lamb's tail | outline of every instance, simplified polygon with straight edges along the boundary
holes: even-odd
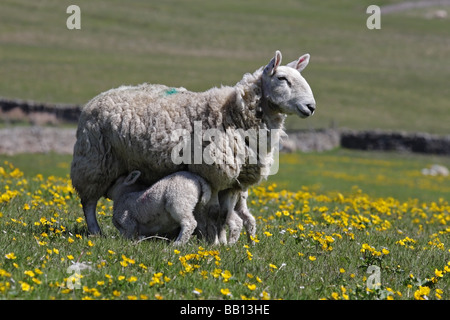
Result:
[[[211,189],[210,185],[202,178],[200,176],[198,180],[201,186],[202,195],[201,196],[200,203],[202,206],[206,206],[206,204],[208,204],[211,198]]]

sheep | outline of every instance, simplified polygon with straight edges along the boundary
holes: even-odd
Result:
[[[197,161],[196,155],[205,156],[209,151],[220,157],[236,146],[231,143],[236,140],[233,131],[257,130],[259,137],[276,131],[276,136],[283,134],[285,117],[289,114],[295,114],[302,118],[307,118],[315,113],[315,101],[311,88],[300,73],[309,62],[309,53],[285,66],[281,66],[282,54],[277,50],[274,56],[266,66],[260,68],[253,73],[247,73],[234,87],[226,86],[210,89],[204,92],[192,92],[182,88],[172,88],[162,85],[143,84],[138,86],[124,86],[101,93],[88,102],[82,110],[77,130],[71,167],[72,183],[80,198],[89,233],[94,234],[102,233],[96,218],[96,202],[106,194],[107,189],[118,177],[134,170],[140,170],[142,183],[149,185],[168,175],[178,171],[190,171],[203,177],[210,185],[212,192],[206,215],[209,239],[216,244],[221,227],[219,221],[225,220],[220,215],[219,192],[231,188],[236,193],[244,191],[268,176],[273,154],[270,144],[266,155],[258,156],[256,164],[243,161]],[[217,143],[203,134],[214,129],[222,134],[224,144]],[[193,161],[178,161],[181,150]],[[249,146],[241,143],[241,149],[250,150]],[[223,202],[238,198],[227,196]],[[184,132],[181,138],[174,133]],[[194,133],[199,127],[201,134]],[[235,207],[229,203],[228,208]]]
[[[204,179],[197,175],[186,171],[177,172],[158,181],[150,187],[144,187],[136,182],[142,172],[136,170],[125,176],[120,176],[107,192],[107,197],[114,201],[113,212],[113,224],[126,238],[133,239],[137,237],[143,237],[159,235],[171,235],[181,227],[174,244],[178,245],[185,244],[190,238],[196,228],[202,221],[198,222],[195,216],[195,212],[208,203],[211,195],[211,189]]]
[[[444,166],[436,164],[432,164],[430,168],[423,168],[421,171],[423,175],[428,175],[435,176],[437,175],[448,176],[450,172],[449,169]]]

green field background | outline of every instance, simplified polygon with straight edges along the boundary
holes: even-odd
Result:
[[[65,11],[72,1],[62,0],[4,0],[0,7],[0,96],[51,102],[84,104],[98,93],[123,84],[158,83],[200,91],[216,86],[233,85],[247,72],[252,72],[269,61],[276,49],[282,51],[285,64],[307,52],[311,54],[311,61],[304,73],[314,92],[317,104],[317,115],[307,120],[289,117],[287,128],[347,127],[357,129],[371,129],[375,128],[448,134],[450,119],[449,105],[450,47],[450,19],[429,19],[430,14],[439,6],[381,15],[381,30],[369,30],[366,26],[367,8],[374,1],[339,1],[287,0],[277,1],[259,0],[237,1],[176,0],[164,1],[76,1],[81,10],[81,30],[68,30],[65,23],[69,16]],[[378,6],[397,3],[401,1],[377,1]]]

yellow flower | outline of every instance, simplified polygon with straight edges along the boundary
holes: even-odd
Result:
[[[246,250],[247,256],[250,261],[251,261],[253,257],[252,253],[248,250]]]
[[[32,277],[36,276],[35,275],[35,273],[33,271],[29,270],[27,271],[26,271],[23,273],[29,276]]]
[[[264,231],[264,235],[266,235],[268,237],[272,236],[274,234],[269,233],[271,232],[266,231],[265,233]]]
[[[254,284],[249,284],[248,283],[247,288],[252,291],[256,289],[256,285]]]
[[[441,271],[437,269],[435,269],[435,273],[436,277],[438,277],[442,278],[443,276],[443,271]]]
[[[28,292],[28,291],[32,290],[33,286],[32,288],[28,283],[20,281],[18,282],[22,285],[21,286],[22,291]]]
[[[315,261],[316,259],[316,257],[314,256],[309,256],[309,260],[311,261]]]
[[[74,259],[73,255],[67,255],[67,257],[69,260],[73,260]]]
[[[414,296],[415,299],[418,300],[424,300],[428,299],[427,295],[428,296],[430,292],[430,288],[426,286],[422,287],[423,286],[419,286],[419,289],[415,291]]]
[[[270,298],[270,294],[268,292],[264,291],[260,294],[260,295],[263,301],[264,300],[269,300]]]
[[[389,254],[389,250],[385,249],[384,247],[382,250],[383,255],[384,254],[385,255]]]
[[[114,296],[116,297],[120,296],[120,291],[116,290],[114,290],[113,293]]]
[[[124,255],[122,254],[123,263],[124,261],[127,265],[128,263],[131,264],[135,264],[135,260],[130,258],[128,258]]]
[[[443,290],[440,289],[436,289],[435,295],[437,299],[442,299]]]
[[[344,268],[340,268],[340,270],[339,270],[341,274],[345,273],[346,272]]]
[[[15,252],[11,252],[9,253],[4,256],[8,259],[13,260],[17,258],[14,253]]]
[[[122,260],[121,262],[120,260],[120,264],[124,267],[127,267],[128,265],[128,263],[127,262]]]
[[[5,277],[11,277],[11,273],[7,272],[6,270],[0,269],[0,276]]]
[[[232,276],[230,272],[231,271],[226,270],[225,271],[221,273],[222,278],[223,276],[223,281],[225,282],[229,282],[228,281]]]
[[[227,296],[231,296],[231,293],[229,289],[227,288],[223,289],[220,290],[220,291],[223,295]]]

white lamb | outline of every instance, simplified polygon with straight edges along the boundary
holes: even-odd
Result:
[[[197,226],[195,213],[208,203],[211,195],[210,187],[202,177],[189,172],[183,171],[172,174],[160,180],[151,186],[142,190],[142,185],[135,183],[141,174],[141,171],[133,171],[127,176],[119,177],[112,187],[107,191],[107,196],[114,201],[113,218],[113,223],[126,238],[146,237],[150,236],[161,235],[170,237],[181,228],[174,244],[178,245],[185,244],[190,238]]]
[[[222,203],[229,202],[226,207],[234,208],[235,195],[266,178],[273,159],[271,144],[267,149],[267,154],[258,154],[258,163],[249,163],[248,159],[237,161],[210,162],[204,161],[196,162],[196,141],[201,155],[205,156],[212,150],[216,158],[229,159],[229,150],[244,149],[248,155],[250,146],[245,142],[236,148],[234,131],[242,130],[246,132],[252,130],[269,135],[276,131],[275,136],[283,134],[284,121],[287,114],[295,114],[303,118],[311,116],[315,110],[315,100],[310,87],[300,73],[309,62],[309,54],[304,55],[286,66],[281,66],[281,54],[278,50],[267,66],[260,68],[252,74],[247,74],[233,87],[213,88],[204,92],[195,92],[158,85],[123,86],[103,93],[94,98],[83,108],[79,122],[71,169],[72,183],[80,197],[89,232],[93,234],[101,232],[96,217],[96,207],[98,199],[106,194],[107,189],[118,177],[134,170],[142,171],[141,178],[145,184],[150,185],[162,178],[177,171],[191,171],[203,177],[210,185],[212,193],[206,214],[209,240],[216,242],[223,229],[226,217],[220,217],[219,192],[232,189],[223,196]],[[225,137],[223,144],[216,143],[213,139],[195,134],[197,123],[204,134],[213,128]],[[174,139],[173,133],[184,131],[182,139],[189,138],[185,149],[181,150],[179,136]],[[180,151],[192,161],[173,161]]]

